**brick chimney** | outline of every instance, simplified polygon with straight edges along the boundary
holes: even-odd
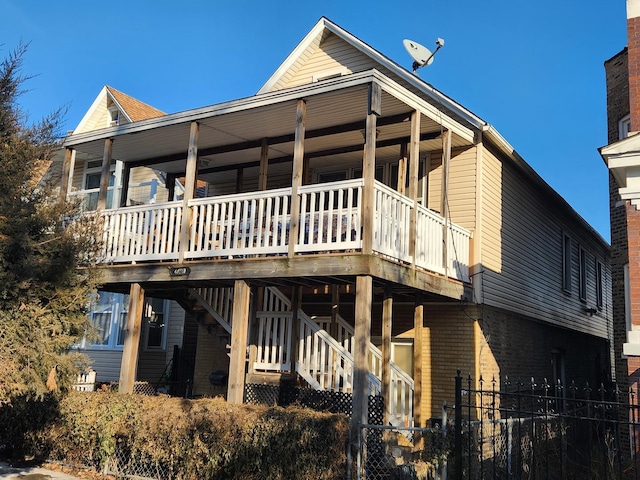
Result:
[[[627,0],[627,30],[628,52],[629,84],[629,91],[631,131],[636,132],[640,131],[640,0]]]

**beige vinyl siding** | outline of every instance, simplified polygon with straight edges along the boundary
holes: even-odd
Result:
[[[379,67],[373,60],[339,38],[330,33],[317,49],[308,57],[302,56],[297,63],[300,64],[295,72],[288,78],[286,83],[281,82],[283,88],[293,87],[305,84],[312,83],[313,76],[325,72],[332,71],[342,66],[346,67],[347,73],[360,72]]]
[[[448,205],[451,221],[467,229],[475,229],[475,221],[476,161],[476,152],[474,147],[463,151],[453,151],[450,162],[449,171],[449,182]],[[429,174],[428,197],[428,207],[435,211],[440,212],[441,208],[442,174],[443,169],[441,161],[441,152],[435,152],[431,158],[431,170]]]
[[[83,127],[73,133],[82,133],[104,128],[108,126],[108,118],[109,112],[107,106],[107,98],[105,94],[101,99],[99,103],[91,116]]]
[[[484,183],[483,187],[482,266],[483,297],[486,304],[513,311],[557,325],[600,336],[606,337],[606,311],[591,316],[584,311],[588,307],[595,307],[595,285],[594,275],[595,255],[601,255],[603,264],[608,263],[602,246],[576,219],[563,214],[563,209],[538,190],[509,162],[501,162],[492,152],[485,148],[483,152]],[[562,232],[567,232],[572,239],[572,293],[567,295],[562,289]],[[587,276],[589,280],[586,302],[580,302],[578,290],[578,244],[587,250]]]
[[[172,359],[174,345],[176,345],[180,348],[182,348],[185,322],[185,311],[177,302],[171,301],[170,303],[168,328],[167,333],[167,338],[166,361],[168,362]]]

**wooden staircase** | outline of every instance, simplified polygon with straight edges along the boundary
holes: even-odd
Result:
[[[353,347],[353,327],[338,315],[337,338],[333,338],[327,330],[330,321],[330,317],[310,317],[301,309],[297,315],[299,320],[298,353],[292,352],[293,316],[290,300],[277,288],[266,287],[262,308],[256,314],[258,323],[256,359],[252,367],[254,371],[271,372],[295,372],[311,387],[318,390],[328,390],[349,393],[353,390],[354,370]],[[413,379],[391,361],[391,403],[390,422],[397,426],[413,426]],[[233,287],[191,289],[188,294],[230,334],[232,329]],[[382,352],[374,345],[370,343],[369,395],[380,394],[382,387]]]

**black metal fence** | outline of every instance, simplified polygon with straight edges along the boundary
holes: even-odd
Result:
[[[622,392],[614,385],[597,387],[555,384],[549,384],[546,379],[538,383],[533,378],[526,382],[503,380],[500,385],[496,380],[484,381],[481,377],[475,385],[472,378],[463,379],[458,372],[455,382],[455,410],[453,428],[453,453],[449,458],[449,471],[454,479],[587,479],[636,479],[640,477],[636,460],[640,436],[638,395],[634,390]]]

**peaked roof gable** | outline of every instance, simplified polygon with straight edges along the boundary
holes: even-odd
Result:
[[[260,94],[283,88],[286,84],[287,79],[294,75],[301,66],[314,52],[318,50],[323,42],[332,34],[371,59],[377,64],[388,70],[438,104],[443,105],[471,125],[477,128],[485,127],[487,123],[462,106],[398,64],[325,17],[321,17],[319,21],[290,54],[261,88],[257,93]]]
[[[128,117],[130,121],[137,121],[166,115],[164,114],[166,113],[134,98],[107,85],[106,88],[123,113]]]
[[[73,133],[82,133],[106,127],[107,123],[109,104],[115,105],[124,117],[127,123],[166,115],[165,113],[149,105],[119,91],[109,86],[105,85],[95,99],[75,129]]]

